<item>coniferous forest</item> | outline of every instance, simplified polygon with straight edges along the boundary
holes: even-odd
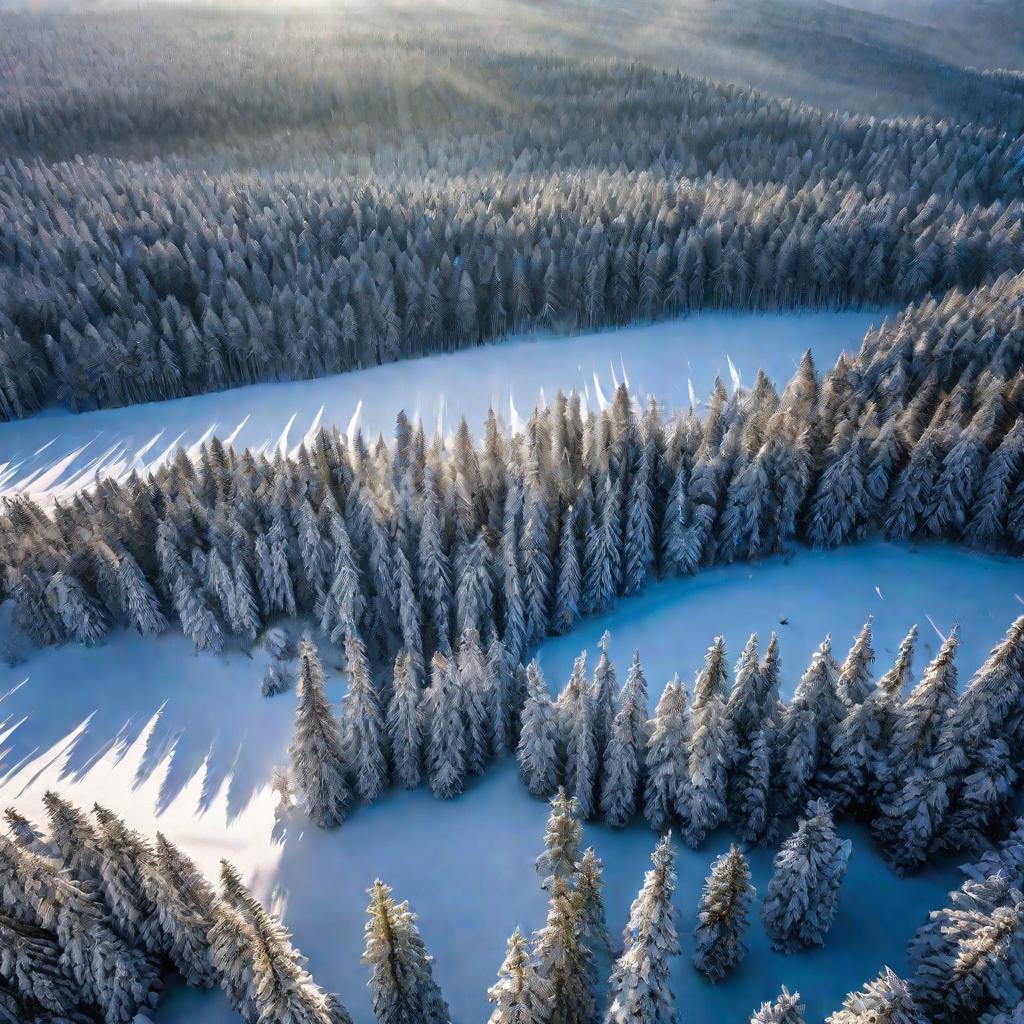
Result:
[[[771,979],[760,1006],[732,997],[730,1018],[764,1024],[818,1023],[823,999],[776,972],[824,950],[841,962],[855,904],[879,899],[858,860],[924,893],[963,863],[944,905],[918,903],[899,962],[870,961],[826,1024],[1022,1024],[1024,1016],[1024,583],[1004,596],[993,572],[1024,557],[1024,20],[1013,2],[762,0],[644,1],[626,8],[602,0],[304,4],[22,5],[0,1],[0,655],[0,793],[8,809],[0,849],[0,1022],[43,1024],[371,1024],[422,1024],[469,1024],[470,1012],[443,993],[460,966],[430,950],[487,899],[525,901],[476,998],[498,1024],[702,1024],[720,1018],[710,997],[750,970]],[[517,339],[547,346],[609,332],[623,337],[622,378],[607,395],[555,381],[520,415],[455,416],[433,427],[409,399],[378,437],[330,412],[296,445],[244,447],[222,422],[150,465],[139,455],[57,490],[60,463],[19,480],[18,430],[29,421],[63,425],[145,403],[186,403],[236,387],[273,404],[274,387],[341,374],[367,382],[362,401],[375,404],[370,370],[483,347],[496,367]],[[491,831],[474,880],[422,905],[423,867],[361,878],[363,949],[323,941],[333,923],[291,906],[332,881],[307,866],[302,894],[273,872],[280,848],[305,843],[331,872],[357,872],[346,835],[373,847],[373,827],[430,802],[430,822],[480,804],[488,778],[515,764],[517,810],[480,806]],[[207,813],[218,794],[208,775],[197,815],[174,805],[174,758],[189,734],[161,735],[164,691],[137,751],[134,696],[179,635],[197,674],[228,665],[240,685],[216,697],[223,717],[261,705],[230,766],[237,779],[264,746],[279,763],[257,786],[273,828],[233,827],[248,804],[228,784],[226,821]],[[701,584],[868,547],[941,562],[958,617],[942,623],[883,577],[869,606],[840,572],[817,598],[833,632],[808,639],[778,595],[753,633],[741,615],[700,632]],[[705,395],[670,380],[650,394],[628,384],[629,345],[637,326],[742,314],[784,322],[794,369],[788,380],[724,370]],[[679,603],[666,645],[706,651],[696,664],[635,643],[621,611],[659,593]],[[812,318],[850,310],[870,311],[875,324],[834,361],[817,355]],[[124,705],[111,739],[76,762],[75,743]],[[639,836],[645,859],[621,901],[621,843]],[[64,703],[85,712],[54,735],[32,732]],[[230,1017],[201,1016],[187,989],[212,990]],[[113,680],[90,669],[100,648],[126,652]],[[332,993],[323,976],[351,978],[356,963],[366,990]],[[152,813],[144,783],[159,764],[167,771]],[[553,673],[552,643],[573,650],[572,671]],[[542,836],[524,826],[539,805],[548,819]],[[703,883],[678,865],[698,850]],[[514,850],[533,849],[526,887]],[[616,661],[610,628],[633,655]]]

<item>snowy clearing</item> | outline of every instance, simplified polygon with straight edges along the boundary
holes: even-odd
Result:
[[[273,765],[282,763],[291,728],[293,694],[266,700],[258,695],[266,654],[196,655],[178,632],[147,640],[119,632],[100,648],[69,646],[36,652],[20,667],[2,670],[2,799],[41,819],[41,795],[51,786],[82,806],[99,799],[150,836],[159,828],[184,848],[211,877],[222,855],[234,860],[259,896],[281,909],[320,984],[339,993],[360,1023],[370,1019],[366,969],[359,964],[367,888],[378,875],[413,905],[457,1024],[486,1018],[486,994],[516,923],[529,932],[543,924],[546,902],[532,865],[540,850],[547,806],[528,797],[511,760],[489,770],[462,798],[441,804],[423,787],[411,793],[393,791],[371,808],[359,808],[340,830],[322,833],[299,822],[276,823],[273,796],[266,787]],[[939,642],[925,616],[944,632],[958,619],[964,636],[958,660],[963,683],[1020,609],[1020,562],[935,546],[920,550],[874,542],[824,554],[801,551],[790,560],[708,570],[699,577],[660,584],[540,648],[550,685],[563,685],[573,656],[609,628],[621,683],[632,648],[641,650],[653,702],[675,670],[690,682],[714,633],[724,630],[733,661],[750,630],[782,634],[783,693],[789,696],[814,646],[830,628],[842,653],[869,612],[874,612],[879,672],[912,621],[922,625],[917,671]],[[781,983],[801,990],[810,1020],[819,1020],[887,963],[899,973],[905,966],[905,945],[915,928],[960,880],[950,863],[900,881],[883,866],[862,829],[843,826],[855,848],[836,923],[825,950],[789,957],[772,954],[759,920],[749,931],[750,956],[735,975],[716,987],[705,982],[689,964],[698,895],[711,861],[731,840],[722,829],[698,852],[678,845],[678,906],[684,954],[674,964],[674,984],[687,1024],[736,1019],[778,993]],[[656,836],[640,823],[622,832],[588,824],[584,836],[605,861],[609,926],[618,935],[645,871]],[[204,994],[175,985],[162,999],[157,1024],[221,1024],[235,1019],[221,993]],[[753,882],[764,895],[773,849],[752,853]],[[334,701],[344,692],[331,651],[323,651]]]
[[[718,374],[730,389],[737,383],[752,384],[760,367],[780,385],[790,377],[803,351],[810,346],[820,369],[830,368],[842,350],[857,350],[867,328],[884,320],[884,311],[869,312],[835,312],[758,315],[718,313],[595,334],[514,341],[410,360],[320,379],[257,385],[164,402],[77,414],[53,412],[18,421],[0,422],[0,493],[25,490],[38,496],[66,494],[90,483],[97,472],[119,476],[160,463],[180,446],[190,447],[215,434],[239,447],[291,449],[321,424],[347,430],[355,420],[369,436],[391,435],[398,410],[418,415],[432,428],[443,414],[446,432],[463,414],[477,430],[491,404],[509,423],[529,414],[543,388],[550,398],[559,389],[578,388],[595,408],[625,379],[637,394],[655,394],[670,407],[689,404],[691,384],[698,401],[705,398]]]

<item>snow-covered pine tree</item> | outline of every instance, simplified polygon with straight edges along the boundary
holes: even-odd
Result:
[[[87,645],[95,645],[102,642],[110,625],[102,607],[85,589],[76,577],[64,571],[57,571],[53,576],[47,589],[47,597],[60,618],[67,636],[80,643]]]
[[[972,1024],[999,1010],[1006,1010],[1022,998],[1024,967],[1021,942],[1024,931],[1024,897],[1019,890],[1011,890],[1005,894],[1007,902],[988,910],[968,908],[950,910],[942,929],[942,941],[921,952],[919,943],[912,943],[911,956],[916,968],[912,986],[913,994],[926,1019],[948,1024]]]
[[[559,714],[565,752],[564,782],[577,804],[579,815],[585,819],[592,816],[595,805],[595,793],[598,771],[594,710],[591,691],[586,674],[586,651],[576,659],[570,681],[566,687],[567,699],[560,707],[556,705]]]
[[[32,822],[12,807],[7,807],[4,812],[4,817],[7,823],[13,841],[20,847],[45,858],[60,859],[60,854],[55,845],[49,841],[41,830]]]
[[[874,763],[870,775],[872,796],[877,803],[890,784],[887,753],[911,675],[913,658],[918,634],[917,626],[913,625],[901,643],[894,663],[879,680],[873,697],[878,703],[877,712],[880,724],[880,734]]]
[[[149,843],[111,811],[96,804],[94,810],[97,826],[97,848],[100,859],[100,890],[116,930],[131,946],[140,947],[156,958],[164,952],[166,940],[160,928],[155,906],[147,891],[144,877],[153,867],[153,852]]]
[[[862,989],[847,996],[841,1009],[828,1017],[825,1024],[926,1024],[917,1006],[907,984],[886,966],[879,976],[865,985]]]
[[[537,976],[530,956],[528,940],[518,926],[508,941],[504,960],[498,972],[498,982],[488,990],[488,1000],[496,1005],[487,1024],[542,1024],[547,1020],[550,992]]]
[[[582,592],[582,581],[576,537],[575,515],[573,506],[570,506],[563,515],[559,534],[555,591],[551,624],[552,631],[557,634],[568,632],[575,624],[579,617]]]
[[[560,733],[556,709],[535,658],[527,668],[528,686],[528,696],[523,708],[517,754],[521,775],[531,794],[536,797],[549,798],[559,785],[560,763],[559,753]]]
[[[492,715],[491,706],[493,698],[494,683],[487,660],[481,647],[479,634],[475,628],[466,628],[460,637],[458,651],[458,675],[463,694],[467,751],[467,771],[471,774],[480,774],[484,769],[491,755]]]
[[[467,740],[465,726],[465,699],[459,679],[454,655],[447,656],[438,652],[432,659],[432,680],[429,694],[425,697],[429,711],[425,749],[425,763],[430,786],[435,795],[443,799],[448,799],[461,793],[465,782],[467,767]]]
[[[636,811],[643,781],[642,770],[649,734],[646,682],[640,662],[639,653],[635,651],[626,682],[619,696],[619,706],[614,719],[602,767],[600,809],[605,820],[614,827],[625,827]]]
[[[447,1005],[433,976],[433,958],[428,954],[416,924],[416,915],[410,911],[408,902],[396,903],[389,887],[377,879],[369,891],[370,896],[362,962],[371,968],[370,986],[374,1014],[379,1024],[449,1024],[450,1017]]]
[[[291,774],[312,819],[320,828],[339,825],[345,818],[352,797],[347,780],[347,769],[340,730],[327,696],[324,673],[315,646],[307,635],[300,642],[298,660],[297,703],[293,737],[289,750]]]
[[[705,882],[698,912],[698,925],[694,933],[695,949],[693,960],[698,971],[713,981],[719,981],[734,969],[748,952],[743,937],[749,925],[749,911],[755,892],[750,880],[750,870],[746,859],[734,843],[728,852],[716,859]]]
[[[423,739],[420,707],[422,690],[413,659],[404,647],[396,658],[391,699],[388,707],[386,723],[392,762],[396,780],[407,789],[415,788],[421,780]]]
[[[599,763],[603,763],[607,744],[609,740],[614,719],[617,688],[615,668],[609,656],[610,635],[606,630],[598,643],[600,654],[591,686],[594,708],[594,719],[595,737]]]
[[[360,800],[367,805],[378,798],[388,786],[387,735],[380,699],[371,679],[366,652],[356,631],[350,628],[345,633],[345,653],[348,690],[342,701],[339,719],[341,748],[349,777],[354,779],[354,789]]]
[[[536,974],[549,998],[542,1017],[546,1024],[593,1024],[596,1006],[592,984],[594,973],[593,954],[584,941],[581,910],[565,877],[556,877],[551,884],[548,914],[545,926],[536,933],[533,940],[533,960]]]
[[[117,577],[123,605],[128,619],[138,632],[145,636],[155,635],[163,631],[167,625],[166,619],[160,609],[158,598],[138,563],[129,552],[125,551],[120,554],[117,570]]]
[[[729,768],[735,761],[735,743],[731,725],[726,715],[726,653],[723,638],[717,637],[707,653],[704,666],[695,682],[693,703],[690,715],[690,739],[688,751],[688,812],[685,823],[685,837],[688,844],[696,848],[703,842],[707,834],[715,830],[725,819],[728,775]]]
[[[791,993],[783,986],[779,997],[772,1003],[764,1003],[760,1008],[750,1019],[750,1024],[805,1024],[804,1011],[804,1006],[800,999],[799,992]]]
[[[690,741],[690,724],[687,692],[677,675],[665,688],[657,705],[645,756],[645,772],[643,812],[650,827],[660,833],[665,832],[677,820],[685,822],[689,819],[689,782],[688,757]]]
[[[589,949],[596,955],[609,955],[612,950],[612,944],[607,925],[603,894],[604,887],[603,876],[603,866],[593,847],[588,847],[580,858],[574,878],[575,896],[580,908],[581,925],[584,939]]]
[[[97,831],[85,813],[51,790],[44,793],[43,802],[47,814],[50,838],[70,876],[80,882],[98,882],[100,878],[100,859]]]
[[[496,635],[492,640],[487,652],[487,666],[492,682],[488,704],[488,713],[491,749],[495,758],[502,758],[513,749],[518,736],[520,716],[525,695],[518,692],[515,669],[504,644]]]
[[[776,780],[777,814],[787,816],[795,812],[806,799],[809,787],[823,762],[823,754],[829,750],[834,732],[843,712],[843,707],[836,690],[839,669],[831,653],[831,640],[827,636],[814,655],[785,711],[778,733],[776,747]]]
[[[734,735],[738,757],[748,748],[751,739],[762,727],[765,713],[760,666],[757,634],[751,634],[746,643],[737,664],[733,684],[727,700],[725,716]]]
[[[571,881],[577,869],[582,832],[578,804],[574,799],[568,796],[564,788],[560,788],[552,802],[544,836],[545,852],[536,859],[536,869],[542,880],[543,888],[550,890],[557,879]]]
[[[33,1024],[37,1021],[55,1021],[59,1024],[86,1024],[89,1020],[80,990],[61,964],[61,948],[52,933],[5,915],[0,915],[0,984],[13,994],[17,992],[20,1015],[11,1018],[12,1024]],[[5,1019],[0,1008],[0,1022]],[[46,1012],[37,1017],[35,1011]]]
[[[256,1024],[258,1017],[255,999],[255,974],[253,965],[257,940],[253,929],[238,910],[225,901],[219,900],[214,903],[208,935],[211,961],[217,982],[226,995],[229,1004],[247,1024]]]
[[[773,873],[761,911],[761,917],[774,949],[786,953],[822,944],[836,913],[839,887],[846,873],[852,843],[838,839],[829,809],[823,800],[811,802],[793,835],[784,842],[774,861]]]
[[[190,985],[207,988],[215,984],[216,978],[211,957],[209,933],[214,922],[214,908],[217,901],[213,888],[190,859],[161,833],[157,832],[152,861],[146,867],[144,881],[147,895],[154,908],[163,942],[163,951]]]
[[[610,980],[611,1002],[605,1020],[606,1024],[671,1024],[675,1020],[674,995],[670,985],[671,959],[680,953],[672,897],[675,886],[674,860],[670,833],[660,841],[652,856],[653,868],[646,873],[644,884],[631,907],[629,922],[624,933],[624,951],[615,964]]]
[[[774,783],[772,768],[775,731],[771,726],[766,726],[753,735],[745,755],[736,769],[732,781],[732,801],[729,818],[731,826],[741,839],[749,843],[767,843],[773,839],[775,832],[775,819],[772,814],[772,787]]]
[[[932,847],[935,851],[965,849],[981,845],[989,829],[1004,812],[1018,774],[1018,765],[1024,734],[1024,615],[1014,622],[969,683],[949,713],[937,743],[929,772],[935,786]]]
[[[144,953],[131,947],[109,927],[103,906],[97,895],[74,880],[52,862],[19,847],[6,837],[0,836],[0,886],[5,894],[5,905],[8,915],[25,924],[46,928],[54,934],[61,949],[60,966],[80,989],[83,1003],[97,1005],[107,1024],[127,1024],[143,1006],[154,1005],[160,984],[156,969]]]
[[[959,641],[959,628],[955,624],[948,637],[944,639],[937,655],[926,669],[921,679],[900,707],[894,721],[885,756],[887,761],[886,777],[891,780],[905,779],[916,768],[924,766],[935,750],[940,731],[948,713],[956,703],[958,688],[958,677],[955,659]]]
[[[875,654],[872,644],[872,633],[873,617],[869,615],[850,649],[841,669],[837,683],[837,692],[845,707],[849,709],[864,702],[871,692],[871,675]]]

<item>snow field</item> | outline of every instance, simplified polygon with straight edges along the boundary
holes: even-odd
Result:
[[[268,656],[262,651],[198,655],[176,631],[152,640],[119,631],[102,648],[65,647],[34,652],[23,665],[0,672],[0,797],[38,820],[44,791],[54,787],[79,806],[102,800],[148,836],[160,828],[214,878],[221,856],[234,860],[257,895],[281,910],[320,985],[337,991],[360,1024],[372,1020],[361,952],[367,888],[379,876],[413,905],[456,1024],[487,1018],[486,992],[503,957],[505,940],[517,924],[530,933],[544,922],[546,901],[532,865],[541,848],[547,805],[528,797],[511,759],[492,767],[455,801],[439,803],[424,786],[412,792],[392,790],[374,806],[358,808],[338,831],[320,832],[301,819],[278,821],[268,783],[274,764],[283,763],[291,729],[294,693],[264,700],[258,690]],[[840,657],[869,612],[874,612],[879,673],[912,621],[922,626],[916,675],[940,642],[926,615],[945,633],[958,618],[964,635],[958,662],[964,683],[1021,608],[1019,562],[934,545],[915,549],[873,542],[828,553],[798,552],[792,559],[712,569],[695,578],[655,585],[601,617],[584,620],[572,634],[543,643],[538,653],[552,689],[563,686],[574,656],[585,646],[595,660],[597,638],[608,627],[620,685],[633,648],[640,649],[653,704],[675,670],[690,683],[714,634],[724,632],[733,663],[750,630],[781,632],[784,695],[790,695],[813,650],[830,628]],[[835,925],[824,950],[784,957],[773,953],[758,919],[747,934],[751,953],[734,975],[713,987],[690,966],[697,900],[711,862],[732,840],[722,829],[696,852],[676,841],[679,881],[675,901],[684,953],[672,968],[678,1006],[688,1024],[740,1020],[785,985],[801,990],[809,1021],[820,1020],[885,965],[904,970],[906,941],[960,879],[948,863],[908,879],[896,879],[874,854],[864,829],[844,825],[840,832],[855,843]],[[585,826],[584,844],[594,844],[605,865],[606,903],[613,938],[620,934],[657,837],[639,822],[619,833],[599,824]],[[235,1019],[221,993],[198,993],[174,983],[161,1001],[156,1024],[220,1024]],[[750,862],[760,899],[766,891],[774,850],[754,850]],[[335,651],[322,648],[332,701],[344,693]]]

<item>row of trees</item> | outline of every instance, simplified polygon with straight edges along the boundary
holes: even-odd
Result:
[[[439,798],[460,795],[468,778],[515,748],[524,783],[536,797],[547,798],[564,786],[581,814],[622,828],[640,814],[656,832],[675,827],[694,848],[725,823],[747,843],[774,843],[781,824],[816,797],[870,825],[884,855],[899,871],[913,870],[937,852],[975,848],[999,828],[1019,784],[1018,766],[1024,743],[1024,616],[1009,631],[960,693],[955,657],[960,635],[955,627],[915,684],[911,668],[918,629],[910,629],[892,666],[874,680],[871,621],[864,625],[841,665],[833,655],[829,637],[817,649],[788,703],[780,699],[781,654],[774,635],[761,659],[756,635],[746,643],[729,686],[726,648],[720,636],[710,648],[690,694],[677,677],[666,685],[651,719],[647,684],[638,652],[620,690],[605,634],[592,678],[581,653],[562,692],[554,699],[535,659],[525,670],[512,664],[499,640],[485,651],[475,630],[466,630],[455,653],[433,655],[429,685],[424,686],[413,654],[400,651],[391,683],[374,686],[364,652],[351,633],[345,640],[348,690],[337,718],[326,694],[324,672],[310,638],[300,644],[297,709],[290,758],[290,786],[317,825],[339,825],[356,797],[367,803],[379,798],[391,781],[412,789],[424,779]]]
[[[873,681],[871,621],[860,631],[842,665],[832,655],[830,637],[819,646],[788,703],[779,700],[780,656],[774,636],[760,660],[756,635],[745,646],[729,690],[724,642],[716,638],[694,683],[692,701],[678,676],[663,689],[653,719],[648,719],[647,686],[637,654],[621,692],[613,699],[615,671],[604,650],[592,680],[586,679],[584,654],[558,699],[553,702],[534,662],[530,667],[530,685],[517,752],[524,780],[535,796],[549,795],[558,784],[568,787],[585,817],[598,816],[620,828],[641,813],[655,831],[676,826],[692,847],[725,822],[747,843],[773,842],[780,824],[814,797],[825,796],[833,807],[869,823],[884,855],[900,871],[913,870],[937,852],[977,848],[1001,823],[1018,786],[1024,709],[1024,618],[1018,619],[959,694],[955,656],[960,636],[955,627],[917,682],[912,685],[911,665],[917,634],[915,626],[904,639],[894,664]]]
[[[830,115],[783,100],[630,65],[513,61],[511,92],[535,112],[522,130],[494,129],[495,111],[473,91],[437,100],[442,135],[433,120],[421,135],[390,125],[396,99],[387,82],[406,64],[377,57],[371,79],[335,105],[329,90],[322,101],[340,114],[369,93],[381,103],[332,147],[361,154],[371,164],[356,177],[329,170],[273,174],[94,157],[50,164],[32,157],[0,163],[0,418],[16,418],[57,402],[78,409],[174,397],[267,379],[316,376],[462,346],[520,331],[592,329],[700,309],[841,306],[912,301],[954,287],[968,289],[1023,267],[1019,173],[1024,139],[974,125]],[[51,76],[44,85],[4,93],[0,131],[42,140],[65,118],[48,110]],[[102,103],[73,99],[74,89],[99,86],[93,74],[67,84],[70,121],[110,115],[123,132],[140,120],[167,127],[153,96],[123,122]],[[202,119],[217,105],[193,98],[186,114]],[[303,76],[288,80],[298,92],[323,87]],[[413,106],[430,105],[430,91],[414,92]],[[223,101],[239,116],[237,88]],[[397,136],[381,146],[374,131]],[[190,62],[186,86],[196,87]]]
[[[469,627],[486,647],[498,638],[515,665],[531,644],[640,589],[650,577],[696,573],[702,566],[787,552],[797,540],[828,547],[879,531],[889,538],[931,537],[960,540],[983,549],[1024,551],[1024,286],[1023,275],[919,305],[867,335],[856,359],[844,358],[820,381],[808,354],[781,395],[766,377],[730,396],[719,382],[701,419],[693,409],[667,417],[654,401],[641,409],[623,385],[600,414],[585,407],[575,392],[535,409],[523,431],[510,432],[491,414],[478,444],[463,421],[448,442],[399,415],[393,445],[322,430],[293,457],[236,452],[213,439],[193,462],[183,452],[149,476],[101,480],[48,513],[25,496],[5,497],[0,515],[0,597],[13,596],[19,625],[38,643],[100,642],[113,621],[126,621],[145,634],[161,631],[172,613],[199,648],[217,650],[231,634],[247,643],[278,616],[313,614],[325,635],[340,643],[350,632],[366,646],[371,662],[391,664],[402,647],[423,667],[436,650],[446,654]]]
[[[190,985],[219,986],[246,1024],[352,1024],[337,998],[322,991],[310,977],[286,930],[253,897],[231,864],[223,860],[218,893],[185,854],[160,834],[151,844],[111,812],[97,807],[91,818],[52,792],[45,797],[49,828],[45,834],[12,808],[5,813],[11,835],[0,838],[0,861],[6,903],[0,919],[0,1010],[16,1022],[127,1022],[157,999],[159,966],[173,966]],[[672,960],[680,953],[673,896],[676,880],[670,835],[659,841],[618,948],[607,930],[601,862],[592,847],[583,852],[578,804],[562,790],[554,800],[537,869],[550,900],[546,923],[528,939],[517,927],[488,998],[495,1006],[489,1024],[589,1024],[603,1016],[605,1024],[664,1024],[674,1019],[675,1001],[670,982]],[[971,871],[985,880],[967,882],[950,910],[937,911],[911,944],[918,972],[909,987],[887,968],[828,1019],[829,1024],[924,1024],[965,1024],[981,1013],[1011,1010],[1024,980],[1016,952],[1021,921],[1006,925],[994,907],[1010,891],[1024,864],[1020,829]],[[821,943],[835,915],[837,891],[851,850],[836,837],[827,805],[814,803],[777,855],[761,916],[777,948],[790,951]],[[450,1015],[413,913],[379,879],[371,886],[363,961],[369,968],[372,1004],[377,1024],[450,1024]],[[754,894],[744,854],[735,846],[714,862],[700,899],[694,942],[696,968],[716,982],[735,968],[746,952],[743,942]],[[752,1024],[804,1024],[799,996],[784,990],[752,1016]],[[999,917],[1000,941],[975,942],[979,955],[965,959],[965,930],[946,927],[946,918],[965,919],[977,930],[985,912]],[[600,963],[611,962],[606,1011],[601,1009]]]
[[[6,1011],[15,1024],[127,1024],[158,1001],[162,970],[175,970],[187,984],[203,988],[220,987],[246,1024],[353,1024],[337,997],[323,991],[311,978],[287,931],[251,894],[230,862],[222,861],[220,892],[216,891],[188,856],[159,832],[152,843],[126,825],[114,812],[97,805],[91,817],[51,791],[44,798],[49,827],[45,833],[11,807],[5,813],[10,836],[0,836],[0,882],[4,896],[0,924],[0,1021]]]

